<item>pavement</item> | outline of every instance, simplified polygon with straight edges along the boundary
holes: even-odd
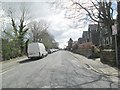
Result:
[[[66,51],[59,51],[52,54],[50,54],[46,57],[42,59],[36,60],[29,60],[25,58],[25,60],[20,63],[16,64],[16,66],[11,69],[6,71],[7,72],[2,73],[2,88],[118,88],[118,82],[117,71],[113,68],[107,65],[103,64],[98,60],[87,59],[87,58],[81,55],[76,54]],[[108,70],[111,69],[112,71]],[[110,69],[105,69],[108,68]]]
[[[19,57],[12,59],[0,62],[1,69],[0,67],[0,73],[4,72],[14,67],[18,64],[19,64],[20,61],[25,61],[23,60],[29,59],[25,56],[21,56],[23,57]]]
[[[106,75],[108,77],[113,81],[118,82],[120,88],[120,81],[119,83],[120,79],[120,72],[117,68],[109,66],[110,65],[104,64],[100,61],[100,58],[94,59],[87,59],[86,57],[78,55],[79,54],[71,54],[83,63],[86,64],[88,68],[98,73]],[[83,58],[85,59],[81,59],[81,57]]]
[[[85,59],[81,59],[81,57],[81,56],[77,54],[73,54],[74,56],[75,57],[79,60],[84,60],[81,62],[85,62],[83,63],[89,66],[87,67],[89,67],[93,70],[100,73],[103,73],[110,76],[117,76],[117,78],[120,74],[118,73],[118,69],[117,69],[114,67],[112,67],[106,64],[103,64],[100,60],[100,58],[94,59],[87,59],[87,58],[83,56],[82,58],[83,58]]]

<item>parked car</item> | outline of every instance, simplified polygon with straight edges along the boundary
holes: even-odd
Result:
[[[60,49],[56,49],[54,48],[49,50],[52,52],[55,52],[59,50]]]
[[[43,43],[32,43],[28,44],[28,51],[27,49],[28,58],[37,58],[47,56],[48,53],[47,52]]]
[[[51,54],[52,53],[50,49],[47,49],[48,54]]]

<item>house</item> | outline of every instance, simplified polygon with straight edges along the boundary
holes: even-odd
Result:
[[[83,39],[82,43],[90,42],[89,41],[89,36],[88,31],[83,31],[82,38]]]
[[[73,41],[71,37],[68,42],[68,50],[71,51],[72,49],[72,47]]]
[[[83,31],[82,38],[83,39],[79,38],[79,42],[82,43],[80,42],[85,43],[90,42],[94,45],[99,46],[99,41],[100,35],[98,29],[98,25],[96,24],[90,24],[88,30],[89,31]]]
[[[99,39],[100,37],[98,29],[98,25],[96,24],[90,24],[88,30],[89,38],[89,42],[92,42],[94,45],[99,46]]]
[[[83,38],[79,38],[78,40],[78,44],[82,44],[83,40]]]
[[[113,42],[114,44],[114,39],[112,33],[112,31],[111,30],[106,28],[104,25],[100,24],[100,28],[99,33],[100,33],[99,46],[101,46],[107,49],[110,48],[114,48]]]
[[[72,48],[72,50],[74,50],[78,49],[78,41],[73,41]]]

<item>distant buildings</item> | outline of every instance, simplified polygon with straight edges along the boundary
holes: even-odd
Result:
[[[98,29],[98,25],[96,24],[90,24],[88,29],[89,41],[90,42],[92,42],[95,46],[99,46],[99,39],[100,37]]]
[[[80,38],[78,40],[78,44],[82,44],[82,40],[84,39]]]
[[[69,39],[67,49],[70,50],[71,50],[72,47],[72,49],[85,48],[91,48],[93,45],[98,46],[99,46],[99,38],[100,36],[98,30],[98,25],[96,24],[90,24],[88,30],[89,31],[83,31],[82,37],[77,40],[79,41],[73,41],[71,38]]]
[[[88,30],[89,31],[83,31],[82,38],[79,38],[78,40],[79,44],[85,43],[84,44],[89,42],[90,43],[91,43],[96,46],[99,46],[99,39],[100,37],[98,29],[98,25],[96,24],[90,24]]]
[[[99,47],[102,46],[106,49],[108,49],[115,46],[113,46],[114,41],[113,36],[111,32],[112,31],[107,29],[101,24],[102,25],[94,24],[90,24],[88,28],[88,31],[83,31],[82,37],[79,38],[78,41],[73,41],[70,37],[70,40],[68,42],[68,47],[72,47],[70,46],[77,48],[77,47],[84,48],[91,48],[91,46],[95,46]],[[70,48],[69,49],[70,51]]]
[[[67,48],[70,52],[72,49],[73,41],[71,37],[68,42],[68,47]]]
[[[101,24],[100,27],[102,27],[98,29],[100,29],[99,32],[100,37],[99,40],[99,46],[103,46],[105,48],[113,48],[114,46],[113,47],[114,40],[112,34],[112,32],[109,28],[109,30],[104,26]]]
[[[88,31],[83,31],[82,38],[83,39],[82,42],[83,43],[89,42],[89,36]]]
[[[106,28],[101,25],[102,26],[98,26],[98,24],[90,24],[88,28],[88,31],[83,31],[82,38],[81,37],[79,41],[80,43],[79,44],[85,43],[84,44],[89,42],[90,43],[91,43],[96,46],[103,46],[104,48],[108,48],[115,47],[113,45],[114,41],[111,31],[111,30],[106,29]]]

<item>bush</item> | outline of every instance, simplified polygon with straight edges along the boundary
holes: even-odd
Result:
[[[18,57],[21,55],[19,45],[16,44],[16,41],[12,40],[10,41],[6,39],[2,39],[2,56],[3,60],[7,60]]]

